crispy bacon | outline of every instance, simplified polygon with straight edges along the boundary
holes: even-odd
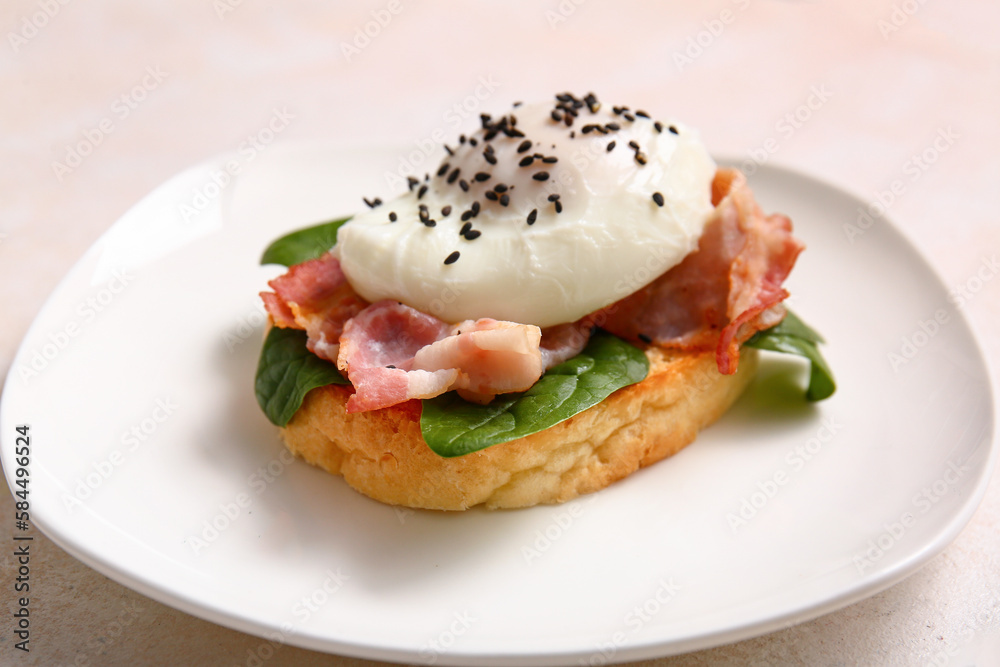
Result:
[[[453,326],[395,301],[385,300],[371,305],[346,323],[341,339],[338,367],[347,374],[356,390],[347,403],[347,412],[357,412],[387,407],[412,398],[429,398],[457,388],[472,400],[489,401],[495,394],[527,389],[538,380],[543,370],[539,348],[540,331],[537,327],[487,319],[464,322]]]
[[[713,182],[713,202],[716,208],[706,225],[696,251],[650,284],[602,311],[597,317],[604,328],[622,337],[687,350],[715,350],[719,371],[725,374],[733,374],[738,367],[739,345],[754,333],[778,322],[785,315],[781,302],[789,295],[781,286],[804,246],[791,235],[791,222],[784,215],[765,216],[756,202],[742,174],[733,169],[719,169]]]
[[[572,358],[581,352],[589,341],[593,325],[592,316],[587,316],[575,322],[557,325],[543,329],[541,333],[541,354],[543,363],[546,370],[551,368]]]
[[[267,283],[275,292],[260,292],[264,305],[277,327],[304,329],[308,335],[308,348],[319,356],[335,362],[338,355],[338,343],[345,323],[368,305],[350,286],[340,267],[339,261],[329,252],[320,257],[293,266],[284,274]]]

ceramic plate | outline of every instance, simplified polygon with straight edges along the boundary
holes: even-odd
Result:
[[[32,519],[55,542],[88,565],[143,594],[205,619],[262,636],[262,653],[281,643],[376,659],[443,664],[599,664],[679,653],[735,641],[801,622],[867,597],[908,575],[945,547],[967,522],[984,492],[995,449],[989,381],[982,356],[960,308],[928,265],[889,222],[861,216],[867,204],[812,178],[764,165],[751,182],[765,210],[786,212],[808,246],[789,282],[794,310],[828,338],[825,353],[839,380],[835,397],[815,406],[801,399],[807,369],[795,359],[766,355],[758,378],[732,410],[681,453],[599,493],[566,504],[518,511],[447,513],[401,510],[360,497],[339,479],[290,458],[254,401],[253,378],[265,320],[256,294],[280,269],[256,264],[266,243],[289,230],[356,211],[363,196],[387,195],[405,158],[396,152],[274,146],[249,161],[234,155],[184,172],[160,187],[126,214],[88,251],[48,300],[23,342],[6,381],[0,418],[4,467],[11,483],[17,425],[29,425],[32,448],[30,495]]]

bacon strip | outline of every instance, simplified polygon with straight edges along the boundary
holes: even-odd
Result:
[[[395,301],[385,300],[371,305],[347,322],[340,340],[338,367],[347,374],[355,388],[355,394],[348,399],[347,412],[357,412],[377,409],[415,398],[429,398],[456,388],[472,400],[489,401],[498,393],[526,390],[538,380],[543,370],[539,348],[540,332],[537,327],[487,319],[464,322],[453,326]]]
[[[335,361],[338,355],[338,342],[346,322],[366,307],[367,303],[356,294],[347,281],[340,267],[339,261],[329,252],[318,258],[290,267],[289,271],[268,283],[274,292],[260,292],[261,297],[276,326],[283,328],[296,328],[305,330],[308,335],[308,348],[322,358]]]
[[[755,201],[742,173],[731,169],[719,169],[713,182],[713,203],[717,206],[706,225],[696,251],[650,284],[598,313],[597,320],[612,333],[635,341],[654,342],[662,346],[693,351],[715,350],[718,368],[722,374],[734,374],[738,367],[739,345],[755,332],[772,326],[784,317],[782,302],[789,295],[781,286],[804,246],[791,235],[791,221],[781,214],[765,216]]]
[[[546,370],[551,368],[572,358],[581,352],[589,341],[593,325],[592,316],[587,316],[575,322],[557,325],[543,329],[541,333],[541,354],[543,363]]]

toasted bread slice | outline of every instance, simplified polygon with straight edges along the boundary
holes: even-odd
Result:
[[[605,487],[639,469],[672,455],[694,441],[699,431],[719,418],[741,394],[757,369],[756,349],[743,349],[737,374],[719,374],[714,353],[683,353],[650,347],[646,352],[652,366],[645,380],[617,391],[601,403],[546,430],[459,457],[445,459],[429,449],[420,434],[420,402],[415,400],[371,412],[346,413],[345,404],[352,388],[333,384],[312,390],[281,435],[290,450],[313,465],[343,476],[349,485],[369,497],[389,504],[440,510],[463,510],[480,504],[492,509],[561,503]]]

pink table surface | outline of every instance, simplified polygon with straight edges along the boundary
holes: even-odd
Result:
[[[95,239],[148,191],[186,167],[237,147],[265,127],[276,111],[290,115],[277,140],[338,142],[351,145],[406,144],[439,130],[457,133],[455,105],[480,98],[481,109],[504,110],[512,100],[546,99],[557,90],[595,91],[603,98],[674,115],[697,127],[713,152],[786,165],[828,181],[870,201],[902,178],[907,184],[888,209],[951,286],[964,285],[1000,251],[1000,41],[1000,4],[983,1],[883,0],[828,3],[769,0],[720,0],[710,3],[590,0],[484,2],[381,0],[347,3],[228,0],[121,1],[7,0],[0,12],[0,173],[0,285],[5,286],[0,331],[0,372],[7,373],[20,340],[49,292]],[[873,597],[818,619],[755,639],[645,664],[1000,665],[1000,480],[994,478],[982,506],[953,544],[912,577]],[[7,664],[251,664],[263,640],[212,624],[152,601],[98,574],[39,535],[33,569],[36,583],[32,653],[14,651],[9,618],[0,622],[0,662]],[[1000,368],[1000,283],[989,276],[965,308],[993,369]],[[265,662],[269,665],[361,664],[366,662],[283,646]],[[3,609],[13,609],[13,558],[0,560]],[[4,525],[13,517],[13,499],[5,493],[0,503]],[[3,528],[0,551],[13,551],[9,529]],[[81,142],[92,144],[80,160],[70,155]],[[934,162],[914,163],[925,152]]]

